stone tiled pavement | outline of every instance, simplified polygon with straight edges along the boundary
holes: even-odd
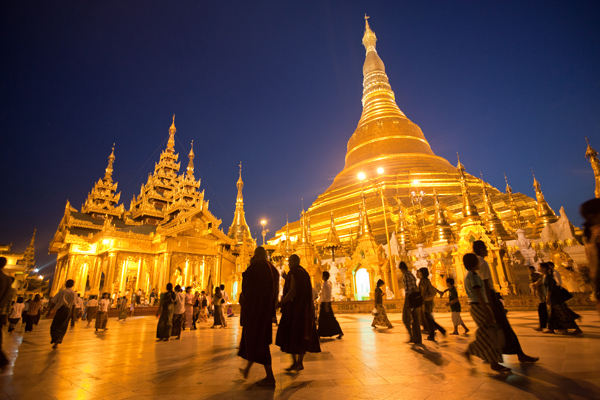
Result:
[[[273,390],[258,388],[252,383],[265,375],[262,367],[256,364],[246,382],[238,371],[244,362],[236,356],[240,331],[237,318],[230,319],[228,329],[212,330],[205,322],[198,331],[185,331],[180,341],[155,343],[156,317],[132,317],[125,322],[109,321],[109,331],[97,333],[82,322],[68,332],[60,350],[50,350],[49,321],[43,320],[32,332],[24,336],[21,325],[11,336],[4,331],[4,347],[15,365],[0,376],[0,399],[104,399],[108,400],[135,399],[290,399],[436,399],[569,399],[600,398],[600,326],[597,313],[582,312],[584,337],[542,334],[530,329],[536,325],[537,314],[533,312],[515,312],[508,314],[526,352],[542,358],[538,364],[519,364],[514,356],[505,356],[506,365],[513,368],[513,373],[501,375],[491,372],[489,366],[476,359],[472,367],[459,355],[474,335],[440,338],[438,343],[426,342],[426,350],[416,351],[406,344],[407,336],[399,314],[389,315],[396,328],[375,330],[370,327],[371,316],[363,314],[337,315],[346,336],[341,340],[322,341],[322,354],[307,354],[304,371],[293,375],[282,370],[291,363],[291,357],[272,345],[273,365],[278,385]],[[436,319],[443,326],[450,327],[450,314],[437,314]],[[462,315],[469,327],[475,326],[467,315]]]

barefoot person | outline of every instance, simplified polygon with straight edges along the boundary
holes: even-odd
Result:
[[[276,338],[276,345],[280,347],[281,351],[292,354],[293,363],[286,371],[299,371],[304,369],[303,360],[306,352],[316,353],[321,351],[316,329],[312,287],[309,274],[300,264],[300,259],[296,254],[289,256],[289,272],[285,280],[283,291],[283,297],[280,303],[282,315],[279,325]]]
[[[88,323],[87,326],[88,327],[90,326],[92,321],[96,316],[98,308],[98,303],[97,296],[93,295],[89,299],[86,306],[86,318]]]
[[[470,363],[470,356],[474,355],[490,363],[491,369],[498,372],[507,372],[511,369],[498,364],[503,361],[499,346],[497,346],[497,341],[493,336],[494,316],[489,306],[483,282],[481,278],[477,273],[480,265],[476,254],[468,253],[463,256],[463,261],[465,268],[468,272],[465,278],[465,288],[469,301],[471,315],[478,328],[475,334],[477,339],[470,343],[467,350],[464,354]]]
[[[278,295],[279,273],[267,260],[267,253],[263,247],[258,247],[255,251],[251,264],[242,275],[242,290],[239,300],[241,306],[240,321],[242,328],[241,340],[238,355],[249,362],[245,368],[240,370],[245,380],[248,376],[251,366],[255,363],[263,365],[267,376],[256,384],[260,386],[275,386],[275,379],[272,368],[272,361],[269,346],[272,342],[272,316],[274,312]]]
[[[548,321],[548,331],[545,333],[555,333],[555,329],[562,330],[574,329],[573,334],[577,335],[583,333],[575,321],[581,317],[570,309],[565,302],[565,300],[562,296],[562,292],[560,287],[554,278],[552,270],[548,263],[542,262],[539,267],[541,272],[544,277],[544,284],[547,294],[546,302],[550,307],[550,315]]]
[[[376,284],[376,288],[374,294],[374,298],[375,308],[377,312],[374,316],[373,321],[371,325],[374,329],[378,326],[385,326],[391,329],[393,326],[389,320],[386,313],[385,309],[383,305],[383,290],[381,289],[386,283],[381,279],[379,279]]]
[[[173,286],[171,282],[166,285],[166,292],[161,294],[156,315],[159,319],[157,326],[157,332],[156,336],[159,341],[167,341],[170,339],[173,321],[174,304],[176,300],[176,295],[173,291]]]
[[[457,290],[455,286],[455,282],[453,278],[447,278],[446,280],[447,290],[449,294],[449,300],[447,304],[450,308],[451,312],[452,320],[454,326],[454,330],[450,335],[459,335],[458,329],[459,325],[463,327],[465,331],[465,336],[469,331],[469,330],[464,323],[461,317],[461,306],[458,295]]]
[[[98,308],[96,318],[96,322],[95,327],[96,333],[100,329],[107,330],[108,314],[110,309],[111,303],[109,296],[109,293],[103,293],[102,298],[98,303]]]
[[[593,284],[594,292],[593,296],[596,301],[596,308],[600,316],[600,198],[596,198],[587,201],[581,205],[580,212],[585,220],[584,225],[584,237],[587,238],[585,247],[586,255],[588,262],[589,274]]]
[[[487,246],[482,240],[478,240],[473,243],[473,252],[476,254],[479,261],[479,275],[485,286],[486,297],[488,300],[497,324],[502,328],[505,340],[505,344],[502,350],[502,354],[514,354],[518,355],[518,359],[520,363],[533,362],[537,362],[540,357],[532,357],[525,354],[522,349],[518,338],[513,330],[507,317],[505,308],[498,295],[493,288],[493,284],[492,277],[489,265],[485,259],[488,254]]]
[[[419,293],[419,289],[417,285],[415,276],[409,271],[405,262],[401,261],[399,264],[399,268],[403,275],[403,281],[405,293],[405,299],[403,307],[402,320],[410,336],[409,344],[410,343],[417,345],[422,344],[422,336],[420,328],[420,313],[421,307],[411,307],[409,299],[411,294]]]
[[[330,275],[329,271],[324,271],[322,275],[323,282],[320,299],[320,307],[318,323],[318,330],[317,330],[319,337],[331,337],[337,335],[339,340],[344,335],[331,307],[332,297],[332,286],[329,281]]]
[[[76,300],[76,295],[72,288],[73,288],[75,282],[71,278],[64,283],[66,288],[59,291],[50,301],[48,309],[48,316],[55,306],[57,309],[50,328],[51,338],[51,344],[53,344],[53,349],[57,349],[67,331],[72,310]]]

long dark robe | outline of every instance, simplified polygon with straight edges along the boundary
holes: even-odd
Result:
[[[71,317],[71,308],[64,305],[57,310],[52,322],[50,329],[51,337],[51,343],[61,343],[68,329],[70,317]]]
[[[286,278],[283,291],[284,298],[291,288],[291,279],[294,278],[295,283],[296,293],[293,300],[287,303],[282,306],[282,315],[276,338],[276,345],[280,347],[281,351],[292,354],[304,354],[307,352],[321,352],[315,321],[315,316],[312,289],[310,277],[306,270],[303,267],[299,266],[291,269]]]
[[[506,311],[502,303],[498,294],[492,288],[491,293],[491,299],[488,299],[497,324],[502,328],[504,335],[505,345],[502,350],[502,354],[523,354],[523,352],[518,338],[513,330],[507,317]]]
[[[331,302],[321,302],[318,323],[318,335],[321,337],[329,337],[343,334],[342,330],[335,316],[331,307]]]
[[[161,294],[159,303],[160,317],[157,326],[157,332],[156,337],[159,339],[166,339],[170,338],[172,329],[173,321],[173,314],[175,298],[175,292],[166,292]]]
[[[251,264],[242,275],[242,291],[240,295],[240,303],[241,307],[240,322],[242,329],[242,333],[238,356],[250,361],[265,365],[271,365],[271,356],[269,346],[272,342],[272,320],[275,310],[278,288],[279,272],[267,261],[258,261]]]

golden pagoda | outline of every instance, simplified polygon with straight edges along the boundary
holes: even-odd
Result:
[[[164,291],[167,283],[191,286],[200,290],[212,290],[212,286],[226,279],[226,290],[235,297],[240,274],[236,274],[239,262],[233,250],[237,243],[220,229],[221,220],[215,217],[208,209],[209,204],[200,188],[200,180],[195,179],[193,141],[188,157],[188,164],[184,173],[180,174],[179,154],[175,152],[175,139],[176,129],[173,117],[166,149],[161,152],[159,160],[154,167],[154,171],[141,186],[139,194],[131,200],[129,210],[125,211],[123,204],[119,204],[119,194],[115,194],[118,183],[113,183],[114,146],[103,178],[96,183],[79,212],[67,201],[63,216],[50,246],[49,252],[57,254],[56,270],[51,295],[55,294],[64,284],[67,279],[75,279],[75,290],[83,295],[107,292],[114,298],[119,295],[129,296],[140,288],[147,297],[152,289],[157,293]]]
[[[36,267],[35,252],[35,239],[37,229],[34,229],[33,235],[28,246],[24,252],[16,252],[12,251],[12,244],[0,244],[0,256],[7,258],[7,263],[3,269],[3,273],[15,279],[11,287],[15,290],[15,296],[24,296],[26,299],[36,294],[43,294],[48,289],[49,281],[43,278]]]
[[[557,217],[546,201],[542,192],[541,186],[533,174],[533,186],[535,190],[536,196],[537,205],[536,214],[536,219],[534,224],[533,233],[534,236],[539,236],[544,228],[549,225],[558,221]]]
[[[492,228],[497,231],[496,235],[505,240],[517,237],[503,228],[503,223],[515,220],[514,213],[517,209],[522,228],[530,239],[540,236],[533,228],[537,217],[537,204],[535,199],[520,193],[503,193],[496,188],[467,173],[459,159],[457,167],[435,153],[418,125],[411,121],[398,107],[384,64],[376,48],[377,38],[365,15],[365,27],[362,42],[366,52],[363,68],[363,110],[355,130],[348,141],[344,167],[326,191],[317,197],[307,211],[311,221],[311,234],[313,243],[322,248],[327,241],[330,229],[330,213],[334,211],[336,218],[336,229],[348,259],[346,265],[349,274],[355,274],[364,265],[356,257],[361,237],[374,245],[368,246],[373,248],[386,243],[384,208],[388,227],[396,227],[396,239],[406,252],[418,244],[429,246],[457,241],[462,227],[472,237]],[[288,229],[291,235],[301,236],[301,223],[295,220],[276,232],[275,241]],[[375,275],[382,272],[373,267],[369,271],[370,284],[374,285]],[[395,198],[399,206],[399,213],[390,206]],[[441,217],[441,211],[447,213],[445,223]],[[380,201],[378,193],[380,187],[384,201]],[[352,232],[359,232],[354,238]]]

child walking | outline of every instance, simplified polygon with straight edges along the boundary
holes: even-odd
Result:
[[[469,331],[469,330],[464,323],[461,317],[461,305],[459,301],[458,294],[455,286],[455,282],[453,278],[447,278],[446,281],[447,291],[449,295],[449,301],[447,304],[450,308],[451,312],[452,320],[454,326],[454,330],[450,335],[459,335],[458,326],[461,325],[465,331],[465,336]]]

